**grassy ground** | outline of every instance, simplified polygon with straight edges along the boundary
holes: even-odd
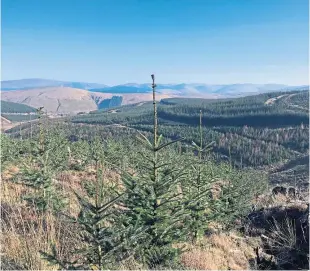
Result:
[[[51,244],[55,244],[62,258],[69,258],[71,247],[78,247],[80,243],[79,236],[79,229],[50,213],[41,214],[25,204],[23,197],[31,188],[9,182],[19,171],[18,166],[11,166],[1,173],[2,182],[1,189],[1,200],[2,234],[1,238],[2,248],[2,270],[55,270],[58,266],[51,266],[41,258],[39,251],[50,252]],[[237,230],[223,231],[219,225],[214,224],[209,226],[209,233],[201,240],[195,244],[185,244],[187,249],[181,256],[181,261],[185,269],[210,270],[247,270],[255,265],[256,259],[255,248],[263,246],[263,239],[259,236],[251,234],[244,234]],[[76,199],[72,192],[72,188],[85,195],[83,184],[86,180],[90,182],[95,181],[95,170],[88,167],[85,171],[68,171],[60,173],[57,179],[63,190],[68,195],[69,201],[68,209],[70,214],[77,216],[79,209]],[[288,206],[303,210],[308,207],[302,202],[293,200],[281,195],[276,196],[261,196],[256,202],[258,208],[275,208]],[[105,171],[105,178],[118,183],[119,174],[112,171]],[[142,269],[135,262],[129,260],[122,269]],[[292,239],[290,245],[294,245]],[[281,238],[285,237],[282,233]]]

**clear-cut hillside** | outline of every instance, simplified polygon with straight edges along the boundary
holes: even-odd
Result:
[[[28,105],[37,108],[44,105],[45,110],[50,113],[55,113],[64,114],[71,113],[75,114],[79,112],[89,112],[98,109],[98,104],[106,99],[110,99],[114,96],[123,96],[123,105],[136,103],[152,100],[152,93],[134,93],[126,94],[90,92],[86,90],[67,87],[49,87],[47,88],[43,88],[28,90],[4,91],[1,92],[1,99],[5,101],[14,102]],[[159,99],[173,97],[169,95],[161,94],[156,97]]]
[[[76,113],[82,111],[88,111],[97,109],[96,104],[92,99],[88,91],[77,89],[65,87],[48,87],[50,88],[45,88],[29,90],[9,91],[3,91],[1,97],[2,95],[2,100],[20,103],[29,105],[33,107],[37,107],[44,106],[47,112],[60,113]]]

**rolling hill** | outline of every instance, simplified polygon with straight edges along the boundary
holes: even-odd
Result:
[[[177,97],[173,98],[162,99],[158,106],[158,114],[159,120],[163,123],[169,123],[169,125],[197,125],[197,120],[199,117],[199,110],[204,111],[204,122],[207,127],[222,126],[235,126],[242,127],[246,125],[254,127],[286,127],[302,123],[307,124],[309,121],[309,112],[308,107],[309,91],[292,91],[290,92],[275,92],[245,97],[221,99],[181,98]],[[94,111],[90,114],[73,118],[73,122],[100,124],[110,124],[114,123],[123,124],[152,124],[152,106],[148,103],[143,104],[137,104],[120,107],[116,109],[117,114],[107,114],[105,110]],[[102,114],[106,115],[103,119]]]
[[[43,106],[48,113],[59,114],[76,114],[80,112],[88,112],[100,109],[105,109],[118,106],[149,101],[152,99],[152,90],[150,84],[139,84],[131,83],[113,86],[109,86],[102,84],[75,82],[69,82],[53,80],[39,79],[24,79],[20,80],[1,81],[1,92],[2,100],[24,104],[37,108]],[[307,89],[307,86],[289,87],[285,85],[277,84],[240,84],[220,85],[198,84],[158,84],[156,90],[158,99],[178,97],[181,98],[202,98],[206,99],[225,98],[240,97],[275,91],[280,91],[289,89],[301,91]]]
[[[152,99],[152,93],[140,93],[139,95],[131,93],[125,94],[105,93],[91,92],[86,90],[67,87],[48,87],[46,88],[37,88],[29,90],[2,91],[1,96],[2,100],[10,102],[25,104],[37,108],[41,106],[49,113],[66,114],[70,113],[75,114],[81,112],[88,112],[104,107],[105,104],[115,97],[122,97],[121,103],[116,105],[124,105],[148,101]],[[173,96],[162,94],[158,95],[158,99],[173,97]]]

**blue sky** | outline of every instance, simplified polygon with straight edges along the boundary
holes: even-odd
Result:
[[[155,73],[159,83],[208,83],[212,84],[247,83],[281,83],[294,85],[308,84],[308,65],[309,13],[308,0],[2,0],[1,10],[2,14],[2,80],[29,78],[40,78],[103,83],[112,85],[133,82],[150,82],[150,74]]]

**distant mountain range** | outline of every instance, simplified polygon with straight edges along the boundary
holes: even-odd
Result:
[[[93,83],[75,82],[71,82],[54,80],[44,79],[33,78],[31,79],[11,80],[5,81],[1,81],[1,90],[4,91],[23,90],[39,88],[50,87],[68,87],[88,90],[90,89],[103,88],[107,87],[106,85],[102,84]]]
[[[193,97],[199,97],[210,93],[214,98],[219,97],[231,97],[276,91],[287,90],[302,90],[309,89],[309,86],[290,86],[282,84],[223,84],[219,85],[203,84],[188,84],[185,83],[181,84],[158,84],[156,90],[160,93],[170,95]],[[108,86],[104,84],[79,82],[71,82],[52,80],[33,78],[35,79],[10,80],[1,82],[1,91],[8,91],[23,90],[50,87],[67,87],[87,90],[93,92],[126,94],[133,93],[146,93],[151,92],[151,84],[138,84],[132,83],[113,86]]]
[[[43,105],[47,112],[59,114],[76,114],[79,112],[87,112],[102,108],[109,108],[113,105],[122,105],[140,103],[152,100],[151,84],[135,84],[133,83],[113,86],[109,86],[102,84],[78,82],[70,82],[41,79],[24,79],[20,80],[1,81],[1,100],[11,102],[25,104],[36,108]],[[159,93],[155,96],[159,100],[165,98],[210,98],[208,99],[237,97],[282,90],[303,90],[308,89],[308,86],[289,86],[278,84],[240,84],[220,85],[198,84],[187,84],[158,84],[156,90]]]

